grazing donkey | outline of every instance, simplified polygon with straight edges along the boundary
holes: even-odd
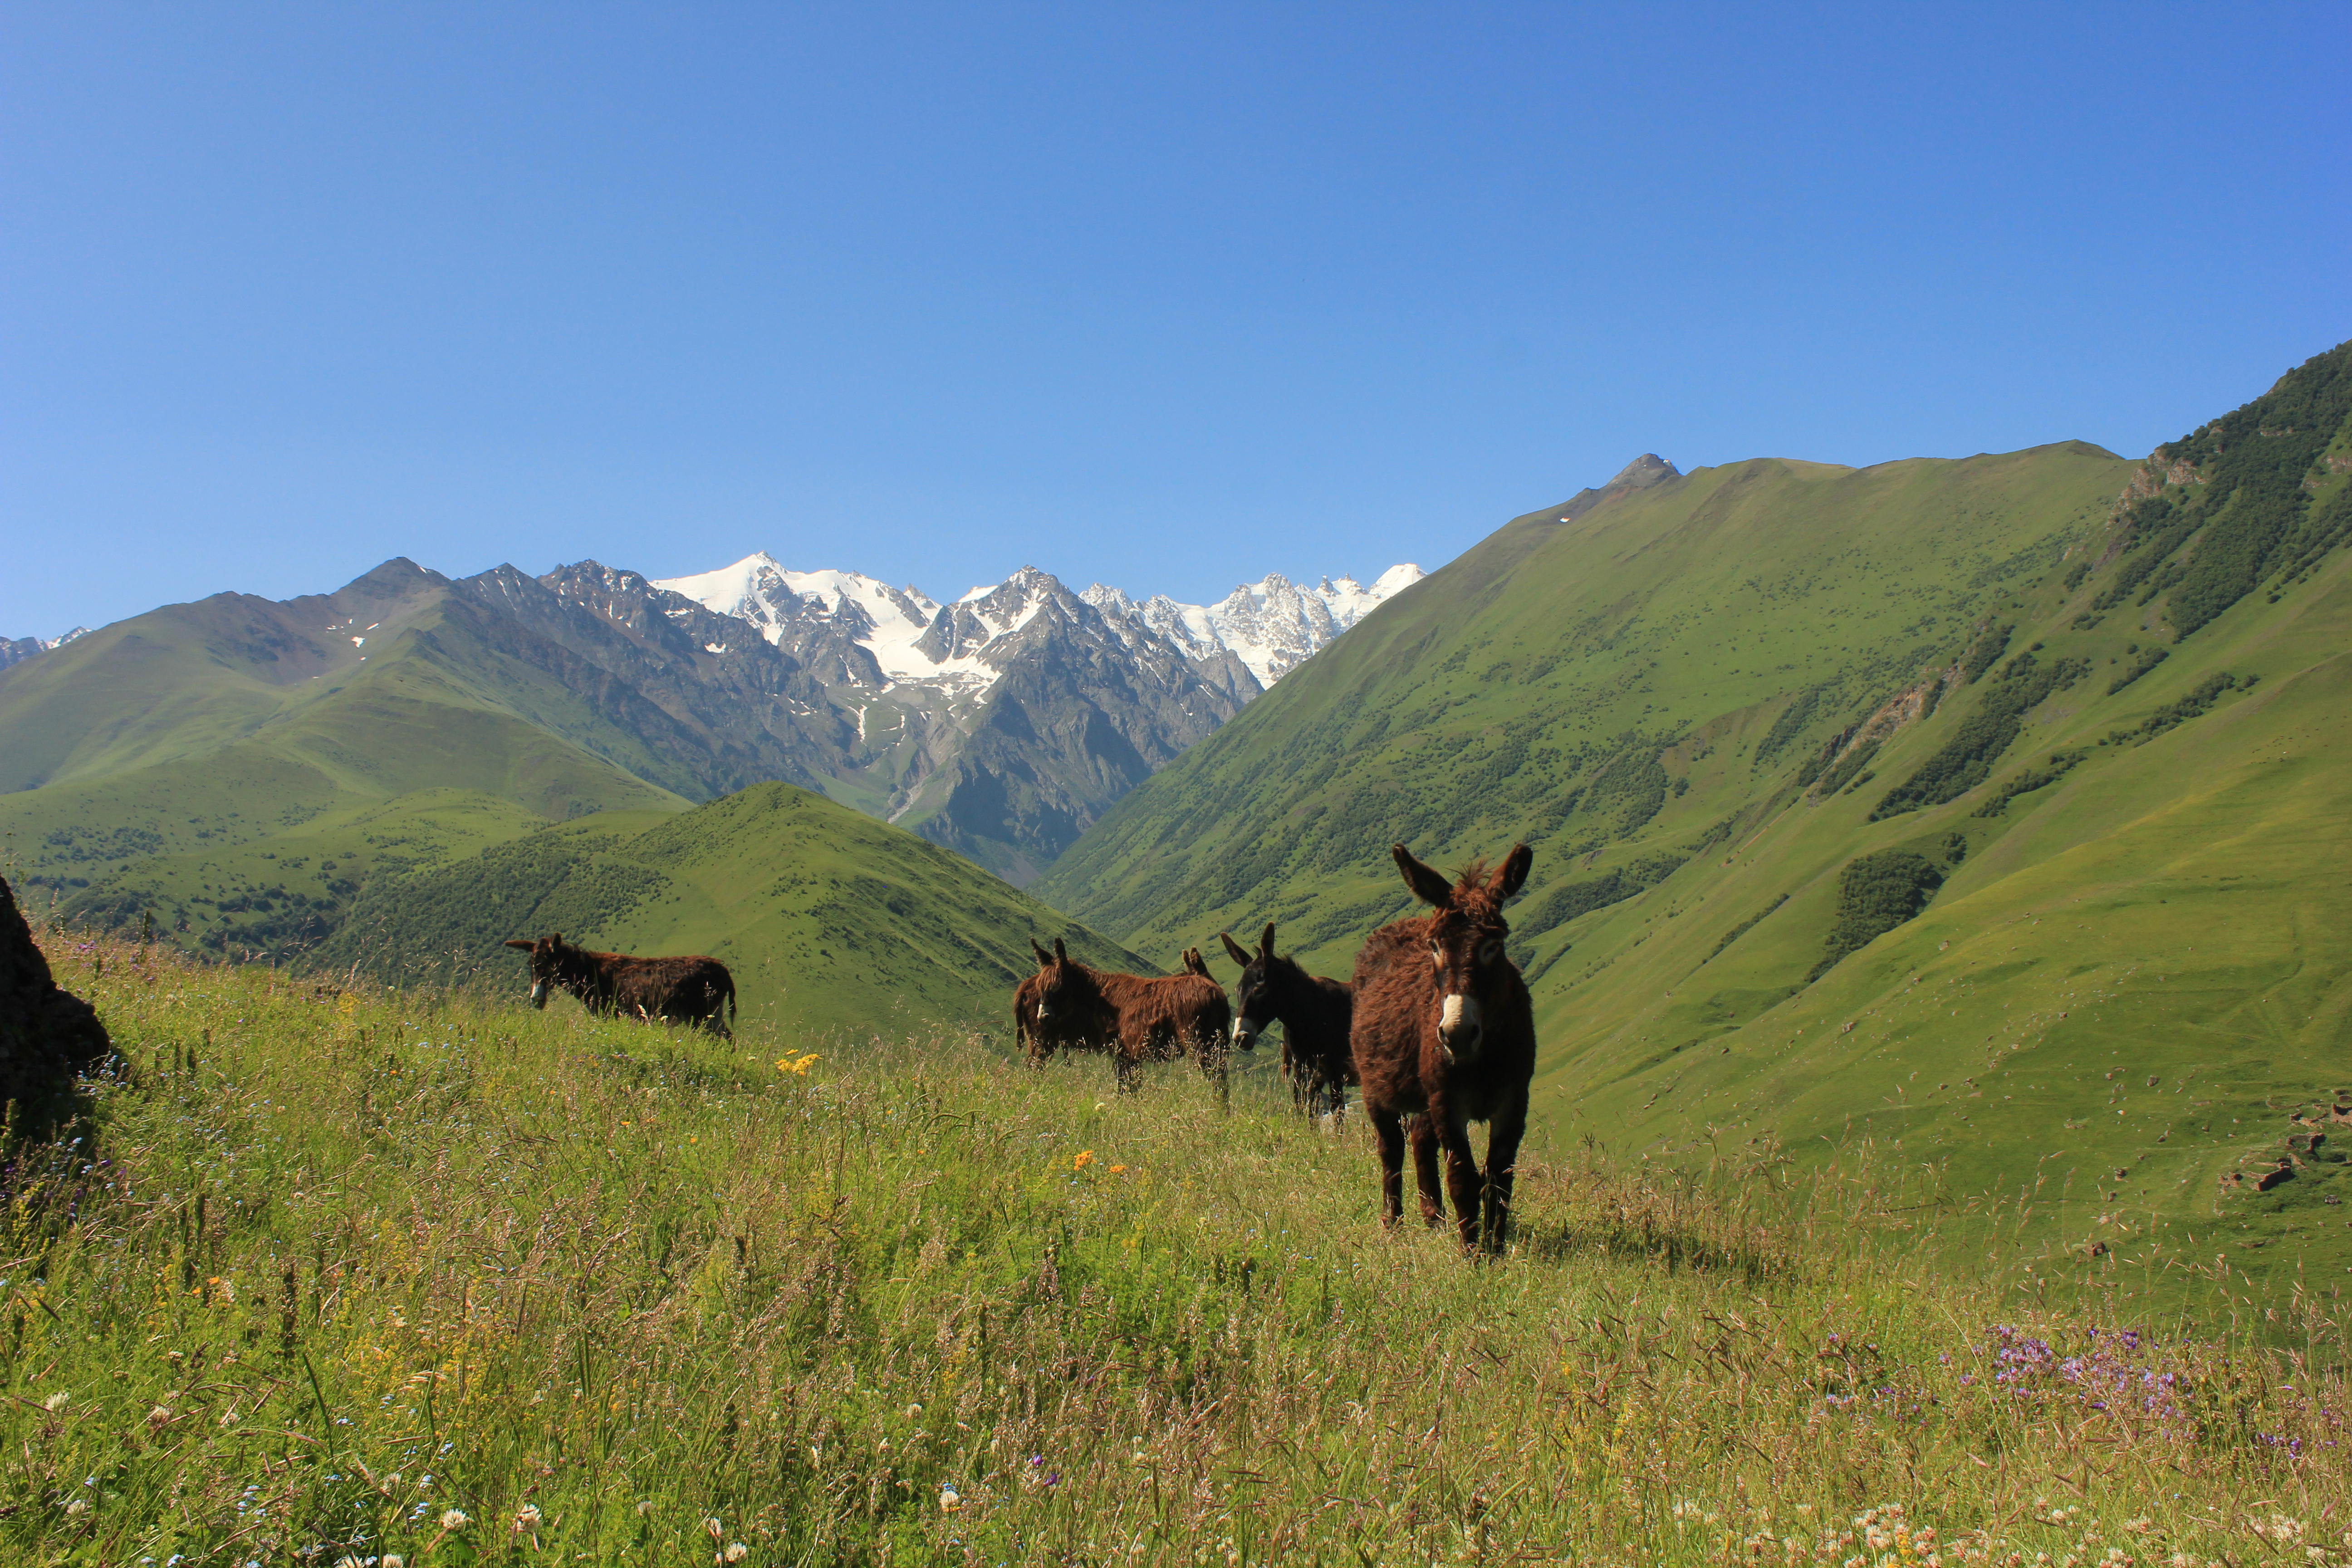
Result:
[[[1423,1219],[1433,1226],[1443,1222],[1436,1155],[1444,1145],[1446,1183],[1463,1247],[1499,1254],[1507,1238],[1516,1153],[1525,1129],[1536,1050],[1529,993],[1504,949],[1507,929],[1500,908],[1525,882],[1533,854],[1520,843],[1491,875],[1475,862],[1453,883],[1396,845],[1391,852],[1407,883],[1433,912],[1381,928],[1360,952],[1355,970],[1351,1045],[1366,1115],[1372,1121],[1383,1170],[1383,1223],[1392,1227],[1401,1217],[1404,1118],[1413,1116],[1411,1139]],[[1467,1131],[1475,1120],[1491,1123],[1486,1173],[1482,1177]]]
[[[1107,1046],[1112,1052],[1121,1091],[1135,1089],[1139,1065],[1190,1054],[1218,1087],[1221,1101],[1226,1092],[1231,1009],[1222,986],[1192,973],[1152,978],[1097,970],[1068,956],[1063,939],[1055,939],[1052,962],[1039,970],[1035,1025],[1043,1037],[1067,1030],[1097,1049]]]
[[[544,1008],[551,986],[570,992],[593,1013],[698,1024],[721,1038],[732,1038],[729,1021],[735,1010],[735,987],[726,965],[708,956],[645,958],[584,950],[567,944],[558,931],[537,941],[508,940],[504,945],[529,952],[532,1006]]]
[[[1253,955],[1227,933],[1219,933],[1229,956],[1244,969],[1234,993],[1237,1013],[1234,1041],[1240,1049],[1252,1049],[1256,1037],[1276,1021],[1285,1026],[1282,1068],[1291,1081],[1296,1104],[1311,1118],[1328,1110],[1337,1118],[1344,1110],[1347,1087],[1359,1081],[1349,1040],[1354,992],[1348,983],[1309,974],[1295,960],[1276,954],[1275,923],[1265,925],[1256,955]]]

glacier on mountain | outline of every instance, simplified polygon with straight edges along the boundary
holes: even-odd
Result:
[[[984,690],[1003,666],[989,651],[1020,631],[1062,585],[1050,574],[1027,565],[1000,584],[977,586],[946,605],[913,587],[897,588],[861,574],[836,570],[793,572],[761,551],[718,570],[655,582],[715,612],[749,621],[774,644],[805,638],[821,626],[868,652],[887,681]],[[1401,563],[1366,584],[1345,575],[1305,587],[1276,573],[1238,586],[1215,605],[1190,605],[1159,594],[1139,602],[1117,588],[1097,583],[1076,596],[1102,615],[1119,639],[1133,648],[1139,637],[1163,639],[1213,683],[1244,700],[1270,686],[1375,607],[1425,575],[1417,565]]]

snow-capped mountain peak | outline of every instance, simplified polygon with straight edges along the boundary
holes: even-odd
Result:
[[[1235,587],[1225,598],[1211,605],[1186,605],[1159,595],[1139,604],[1118,590],[1100,584],[1091,587],[1081,596],[1107,613],[1124,613],[1169,638],[1196,660],[1223,649],[1237,658],[1263,687],[1268,687],[1388,598],[1422,579],[1424,574],[1415,564],[1402,563],[1385,571],[1369,588],[1351,577],[1324,578],[1316,588],[1302,588],[1279,573]]]
[[[1140,601],[1100,583],[1074,596],[1054,575],[1027,564],[1000,584],[978,585],[945,605],[911,586],[900,590],[857,573],[835,570],[792,572],[762,551],[717,571],[658,581],[653,585],[683,595],[716,612],[749,620],[772,643],[800,645],[821,629],[846,637],[867,650],[891,682],[942,682],[962,688],[992,679],[995,664],[988,651],[1024,630],[1055,598],[1081,600],[1101,613],[1113,632],[1131,648],[1162,638],[1222,689],[1249,686],[1234,665],[1246,669],[1259,689],[1269,686],[1382,602],[1423,578],[1417,564],[1394,565],[1368,586],[1351,577],[1324,578],[1314,587],[1303,587],[1277,572],[1237,587],[1213,605],[1190,605],[1160,594]]]

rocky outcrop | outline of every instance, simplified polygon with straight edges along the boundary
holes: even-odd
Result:
[[[17,1138],[42,1136],[70,1110],[75,1080],[100,1068],[112,1050],[110,1037],[89,1003],[58,986],[5,879],[0,878],[0,1106],[5,1106],[10,1133]]]

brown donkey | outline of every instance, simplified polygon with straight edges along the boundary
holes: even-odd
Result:
[[[1238,1015],[1234,1033],[1234,1046],[1246,1050],[1273,1022],[1284,1024],[1282,1069],[1291,1079],[1295,1103],[1311,1118],[1328,1110],[1337,1118],[1344,1109],[1347,1087],[1358,1081],[1350,1045],[1352,991],[1349,984],[1308,973],[1295,960],[1276,954],[1275,923],[1265,926],[1257,953],[1254,956],[1227,933],[1219,933],[1229,956],[1244,969],[1234,994]]]
[[[1057,1051],[1109,1051],[1115,1042],[1115,1025],[1089,1032],[1090,1018],[1080,1007],[1066,1005],[1045,1017],[1044,989],[1057,960],[1044,950],[1032,938],[1031,945],[1038,968],[1021,982],[1014,994],[1015,1038],[1029,1063],[1041,1066]]]
[[[1068,956],[1064,941],[1056,938],[1052,960],[1036,974],[1036,1038],[1083,1041],[1083,1048],[1110,1048],[1122,1091],[1136,1089],[1139,1065],[1191,1054],[1217,1086],[1221,1101],[1226,1093],[1231,1011],[1223,991],[1214,981],[1189,972],[1171,976],[1146,977],[1097,970]]]
[[[1444,1145],[1447,1187],[1463,1247],[1500,1253],[1507,1238],[1515,1161],[1526,1121],[1537,1048],[1529,993],[1504,950],[1507,929],[1500,906],[1525,883],[1533,854],[1517,844],[1492,875],[1475,862],[1453,883],[1396,845],[1391,852],[1409,887],[1433,909],[1429,916],[1393,922],[1375,932],[1358,955],[1350,1041],[1366,1114],[1373,1125],[1383,1170],[1383,1223],[1393,1226],[1401,1216],[1405,1117],[1412,1116],[1411,1139],[1423,1219],[1433,1227],[1444,1217],[1438,1190],[1437,1151]],[[1490,1122],[1486,1170],[1482,1177],[1467,1132],[1476,1120]]]
[[[557,931],[536,941],[509,940],[503,945],[529,953],[532,1006],[543,1009],[551,988],[568,990],[594,1014],[698,1024],[721,1038],[731,1038],[730,1021],[735,1010],[735,988],[730,973],[722,963],[708,956],[644,957],[584,950],[565,942]]]

